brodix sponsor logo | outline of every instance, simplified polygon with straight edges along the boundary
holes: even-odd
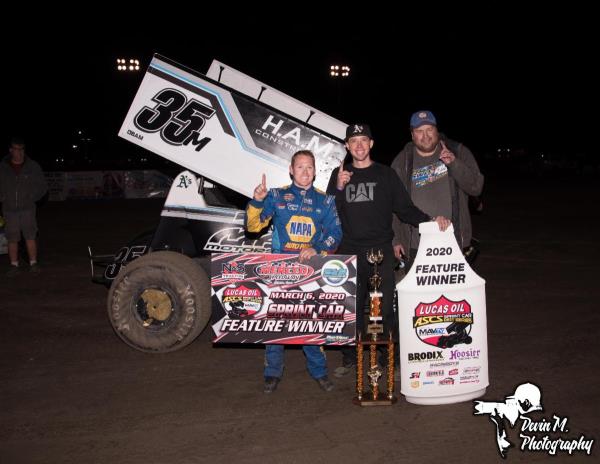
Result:
[[[442,351],[437,351],[433,352],[408,353],[408,362],[414,362],[429,361],[434,360],[443,361],[444,359]]]

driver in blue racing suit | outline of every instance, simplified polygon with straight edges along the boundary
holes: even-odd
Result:
[[[309,150],[301,150],[294,154],[291,161],[290,172],[294,182],[289,186],[267,190],[265,174],[261,183],[255,188],[253,200],[249,202],[246,211],[246,229],[250,232],[260,232],[273,220],[272,253],[282,253],[299,254],[299,262],[306,261],[317,254],[326,254],[336,250],[341,240],[342,232],[333,196],[329,196],[312,186],[315,175],[315,157]],[[265,379],[264,393],[271,393],[275,390],[283,374],[284,362],[284,345],[268,344],[266,347],[264,375]],[[315,345],[304,345],[303,350],[307,359],[307,366],[309,373],[324,391],[331,391],[334,386],[328,378],[326,359],[322,347]]]

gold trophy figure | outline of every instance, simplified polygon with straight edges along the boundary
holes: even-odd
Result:
[[[373,275],[368,279],[372,290],[369,294],[370,296],[370,311],[369,318],[370,322],[367,327],[367,333],[370,333],[372,341],[377,341],[378,335],[383,333],[382,317],[380,307],[383,294],[379,290],[380,285],[381,287],[382,277],[379,275],[377,266],[383,261],[383,255],[380,249],[376,252],[370,250],[367,254],[367,261],[374,265]]]
[[[369,279],[371,289],[370,296],[370,304],[369,323],[367,327],[367,332],[370,336],[370,340],[362,340],[362,334],[358,334],[357,348],[356,387],[357,396],[352,400],[355,404],[363,406],[388,405],[394,404],[398,400],[394,395],[394,345],[391,333],[389,335],[389,340],[381,340],[379,335],[383,333],[383,318],[381,314],[381,299],[383,295],[379,290],[383,278],[379,275],[377,266],[383,261],[384,257],[381,250],[369,250],[367,257],[368,262],[374,265],[373,275]],[[377,345],[386,345],[388,354],[387,390],[385,396],[379,391],[379,380],[383,374],[383,370],[377,363]],[[365,345],[369,347],[369,368],[366,373],[369,380],[370,391],[365,394],[363,382],[363,354]],[[358,307],[357,309],[357,318],[362,316]]]

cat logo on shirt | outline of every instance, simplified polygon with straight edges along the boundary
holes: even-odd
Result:
[[[286,230],[291,240],[296,242],[305,243],[310,242],[315,234],[315,226],[312,218],[308,217],[294,215],[291,217],[286,226]]]

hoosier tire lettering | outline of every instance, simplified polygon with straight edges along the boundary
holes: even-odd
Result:
[[[140,351],[156,353],[175,351],[191,343],[204,328],[209,320],[211,310],[210,283],[205,271],[193,260],[179,253],[162,251],[148,254],[130,263],[122,270],[114,281],[109,293],[108,302],[108,313],[111,324],[117,335],[130,346]]]

